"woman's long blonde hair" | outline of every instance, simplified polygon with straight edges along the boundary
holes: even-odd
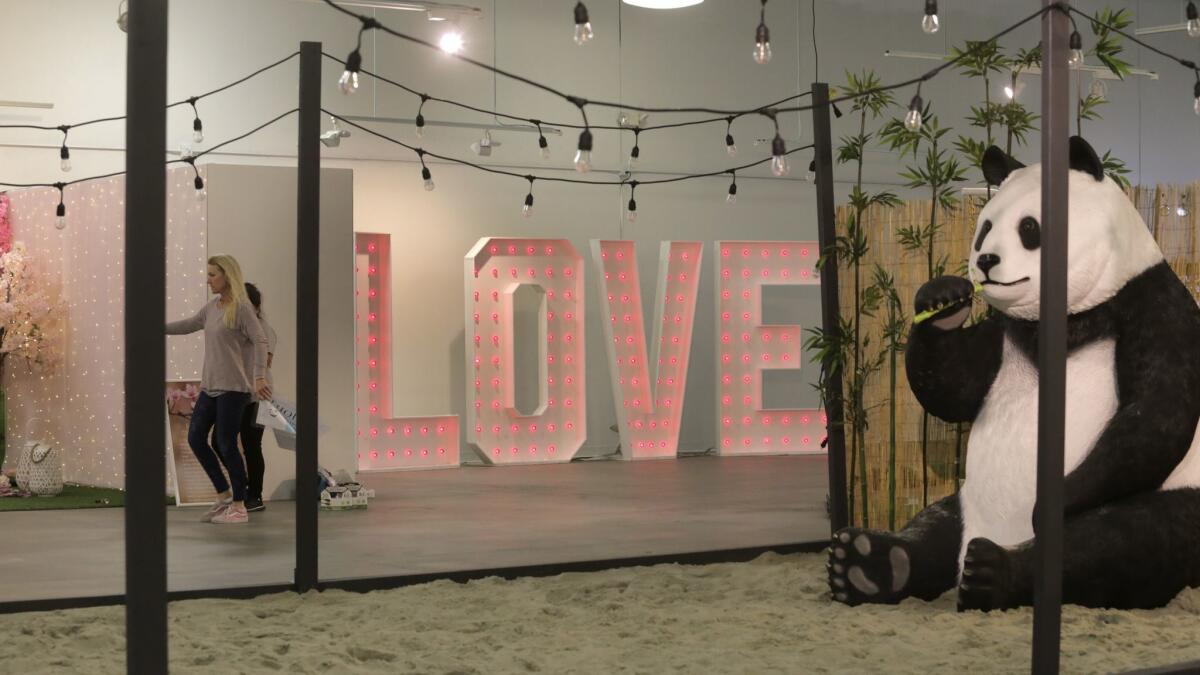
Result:
[[[235,327],[238,312],[241,303],[247,301],[247,295],[244,283],[244,278],[239,264],[236,259],[228,255],[217,255],[208,259],[208,264],[218,267],[224,274],[229,292],[230,303],[224,308],[224,322],[226,327],[231,329]]]

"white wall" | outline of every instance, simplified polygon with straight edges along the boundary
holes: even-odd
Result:
[[[265,312],[279,338],[272,369],[276,394],[294,401],[296,390],[296,174],[295,169],[228,165],[209,165],[208,255],[233,254],[239,261],[247,280],[256,284],[262,292]],[[349,299],[353,294],[352,174],[349,170],[322,170],[319,355],[300,355],[318,359],[319,417],[330,429],[318,439],[320,463],[331,469],[354,468],[353,306]],[[268,499],[290,499],[294,494],[295,452],[279,449],[269,430],[264,436],[265,479],[263,496]]]

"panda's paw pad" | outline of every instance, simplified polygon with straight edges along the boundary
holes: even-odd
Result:
[[[1014,566],[1009,552],[1003,547],[985,538],[975,538],[970,541],[964,558],[962,574],[958,589],[958,611],[975,610],[987,611],[1008,609],[1018,605],[1014,600]]]
[[[830,548],[827,566],[830,590],[835,600],[852,606],[864,603],[895,603],[907,596],[906,589],[911,570],[910,558],[907,549],[894,534],[847,527],[834,535]]]

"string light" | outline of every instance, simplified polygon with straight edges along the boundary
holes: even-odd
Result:
[[[427,191],[433,191],[436,187],[432,179],[431,172],[425,163],[424,156],[426,154],[424,150],[418,148],[417,153],[422,166],[421,176],[422,175],[424,189]]]
[[[815,184],[816,175],[816,171],[817,167],[815,158],[809,163],[805,177],[806,180]]]
[[[1191,38],[1200,37],[1200,11],[1198,11],[1194,1],[1189,0],[1186,9],[1187,22],[1186,23],[1187,33]]]
[[[911,132],[917,132],[921,129],[923,121],[922,115],[923,103],[920,93],[920,84],[918,84],[917,92],[911,100],[908,111],[905,117],[904,124],[906,129]]]
[[[772,143],[772,151],[771,170],[774,175],[778,177],[786,176],[790,170],[790,166],[787,159],[787,151],[786,144],[780,133],[776,113],[775,111],[768,111],[764,113],[773,121],[775,133]]]
[[[1069,39],[1070,56],[1069,54],[1068,66],[1073,69],[1078,69],[1084,64],[1084,53],[1082,47],[1082,38],[1078,30],[1073,30]]]
[[[591,155],[593,144],[592,134],[589,129],[585,128],[580,134],[577,147],[577,152],[574,158],[574,165],[576,170],[581,173],[587,173],[591,167]]]
[[[731,205],[735,205],[737,200],[737,193],[736,174],[734,171],[730,171],[731,177],[731,183],[728,189],[726,200],[726,204]]]
[[[425,134],[425,119],[423,115],[423,107],[430,97],[425,94],[420,94],[420,102],[414,124],[415,124],[414,133],[417,138],[423,138]]]
[[[205,184],[196,166],[194,157],[188,157],[183,160],[190,165],[194,173],[193,185],[194,185],[196,201],[201,202],[206,200],[206,193]]]
[[[923,32],[927,34],[933,34],[939,31],[940,25],[938,14],[937,0],[925,0],[925,7],[924,16],[921,24]]]
[[[1194,104],[1193,108],[1196,115],[1200,115],[1200,69],[1197,72],[1197,80],[1193,88],[1194,100]]]
[[[760,22],[756,29],[755,47],[753,53],[754,62],[760,65],[765,65],[770,61],[772,57],[769,34],[769,30],[765,22],[765,7],[768,0],[761,0],[760,17]]]
[[[522,208],[522,216],[525,218],[530,218],[533,213],[534,197],[532,191],[535,177],[531,175],[527,175],[525,178],[529,181],[529,191],[525,198],[523,207]]]
[[[62,144],[60,148],[60,169],[64,172],[70,172],[72,168],[69,149],[67,145],[67,138],[71,125],[62,125],[57,128],[63,133]]]
[[[340,90],[346,95],[353,95],[359,87],[359,74],[362,63],[361,48],[363,35],[365,31],[379,27],[378,21],[370,17],[359,17],[362,24],[358,33],[356,47],[348,56],[345,62],[345,69],[338,82]]]
[[[66,210],[64,200],[64,193],[65,183],[58,182],[53,185],[58,190],[59,200],[56,210],[56,215],[55,226],[57,230],[64,230],[67,224],[66,217]]]
[[[551,155],[547,139],[544,136],[540,120],[533,120],[532,122],[536,125],[538,132],[538,144],[540,157],[544,160],[548,160]]]
[[[203,125],[198,113],[196,106],[197,98],[193,96],[186,101],[191,105],[194,114],[193,129],[193,142],[198,144],[204,142]]]
[[[636,187],[640,184],[636,180],[629,183],[631,189],[630,194],[630,198],[627,205],[627,220],[631,223],[635,222],[637,218],[637,204],[635,198],[635,193]]]
[[[726,151],[729,156],[732,157],[736,156],[737,152],[737,148],[731,132],[732,124],[736,117],[731,116],[727,118],[727,132],[725,138]]]
[[[632,169],[637,165],[640,154],[639,139],[640,133],[640,129],[635,127],[634,130],[634,144],[630,152],[628,163],[628,167]]]
[[[583,45],[594,38],[594,34],[586,6],[580,0],[574,8],[574,20],[575,24],[574,35],[574,42],[578,45]]]

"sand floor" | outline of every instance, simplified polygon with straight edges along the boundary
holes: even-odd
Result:
[[[829,602],[822,555],[767,555],[749,563],[686,567],[672,565],[509,581],[490,579],[463,585],[445,582],[366,594],[340,592],[271,595],[252,600],[194,600],[171,604],[171,673],[533,673],[961,673],[1028,673],[1031,611],[956,614],[952,593],[931,604],[913,600],[898,606],[847,607]],[[1183,592],[1168,608],[1155,611],[1106,611],[1067,607],[1064,612],[1063,673],[1107,673],[1200,659],[1200,588]],[[0,616],[0,660],[6,673],[124,673],[124,610],[119,607]]]

